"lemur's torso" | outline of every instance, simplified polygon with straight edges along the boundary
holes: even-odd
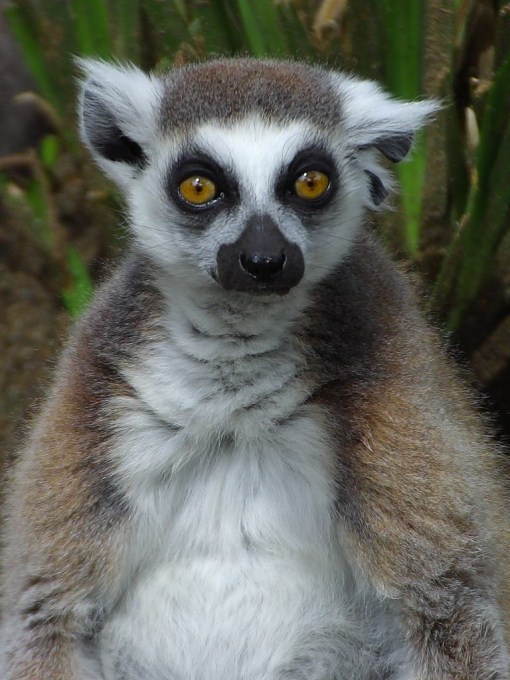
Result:
[[[219,680],[225,678],[276,680],[283,678],[346,679],[355,667],[359,678],[370,678],[380,662],[376,658],[384,639],[379,623],[393,630],[392,615],[361,585],[341,542],[336,508],[338,464],[324,406],[315,397],[328,378],[315,370],[316,356],[307,336],[310,332],[319,334],[324,320],[309,317],[310,296],[253,301],[225,299],[222,295],[199,301],[169,282],[158,282],[169,294],[149,293],[139,325],[145,335],[126,358],[113,359],[118,385],[107,407],[116,414],[109,457],[132,520],[126,539],[124,568],[130,589],[119,597],[95,641],[106,680],[171,679]],[[142,278],[151,291],[151,272],[133,260],[122,277],[129,297]],[[360,368],[366,364],[366,348],[358,347]],[[334,286],[321,295],[338,294]]]

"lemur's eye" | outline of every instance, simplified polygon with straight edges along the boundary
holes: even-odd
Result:
[[[300,174],[294,182],[294,189],[297,196],[302,199],[309,200],[314,200],[324,196],[330,185],[330,178],[324,173],[317,170],[309,170]]]
[[[199,206],[204,205],[217,197],[218,193],[216,185],[214,182],[206,177],[196,174],[188,177],[180,182],[178,190],[181,197],[188,203],[195,206]]]

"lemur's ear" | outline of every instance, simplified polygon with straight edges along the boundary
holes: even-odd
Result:
[[[80,125],[82,138],[101,167],[116,181],[123,186],[146,165],[148,153],[154,144],[160,89],[160,83],[133,66],[120,66],[97,60],[81,59],[76,61],[83,74],[80,97]]]
[[[415,133],[442,107],[437,101],[406,102],[397,100],[389,96],[375,83],[335,74],[335,87],[338,93],[344,127],[349,140],[350,151],[356,155],[367,179],[367,191],[366,204],[371,208],[377,208],[385,199],[392,187],[391,175],[380,163],[379,152],[392,162],[398,162],[404,159],[411,150]]]

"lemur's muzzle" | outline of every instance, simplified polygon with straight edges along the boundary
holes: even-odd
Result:
[[[219,282],[225,289],[258,294],[285,294],[301,280],[304,272],[304,258],[300,248],[285,237],[269,215],[256,215],[249,219],[246,227],[235,243],[221,245],[217,257],[217,277]]]

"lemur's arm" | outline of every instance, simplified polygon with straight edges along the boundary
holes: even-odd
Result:
[[[509,678],[509,659],[505,648],[503,624],[500,617],[500,587],[498,570],[502,570],[493,534],[506,513],[498,488],[492,481],[494,472],[484,463],[487,444],[469,421],[470,413],[455,413],[455,400],[463,398],[455,393],[453,377],[449,386],[451,420],[445,414],[433,413],[429,406],[435,399],[420,402],[418,383],[413,394],[396,378],[375,390],[351,415],[349,426],[355,434],[348,450],[343,452],[339,478],[340,489],[338,503],[342,527],[359,568],[396,612],[409,657],[403,677],[408,680],[501,680]],[[484,504],[488,501],[492,507],[490,518]]]
[[[356,569],[389,607],[400,624],[404,664],[400,680],[502,680],[510,677],[502,620],[502,576],[508,573],[508,536],[508,503],[503,497],[498,453],[434,333],[417,312],[417,302],[406,282],[371,241],[364,242],[336,277],[333,290],[325,288],[317,297],[307,339],[318,355],[313,374],[321,374],[322,384],[313,397],[329,416],[329,434],[337,453],[337,505],[342,542]],[[330,311],[334,299],[338,308]]]
[[[4,558],[2,653],[3,680],[82,680],[83,675],[78,670],[79,642],[93,634],[109,601],[118,592],[123,532],[126,526],[126,506],[112,480],[105,453],[109,435],[98,416],[110,385],[98,374],[97,367],[87,365],[86,348],[73,357],[76,367],[62,370],[52,397],[41,415],[28,447],[15,470],[7,501]]]

